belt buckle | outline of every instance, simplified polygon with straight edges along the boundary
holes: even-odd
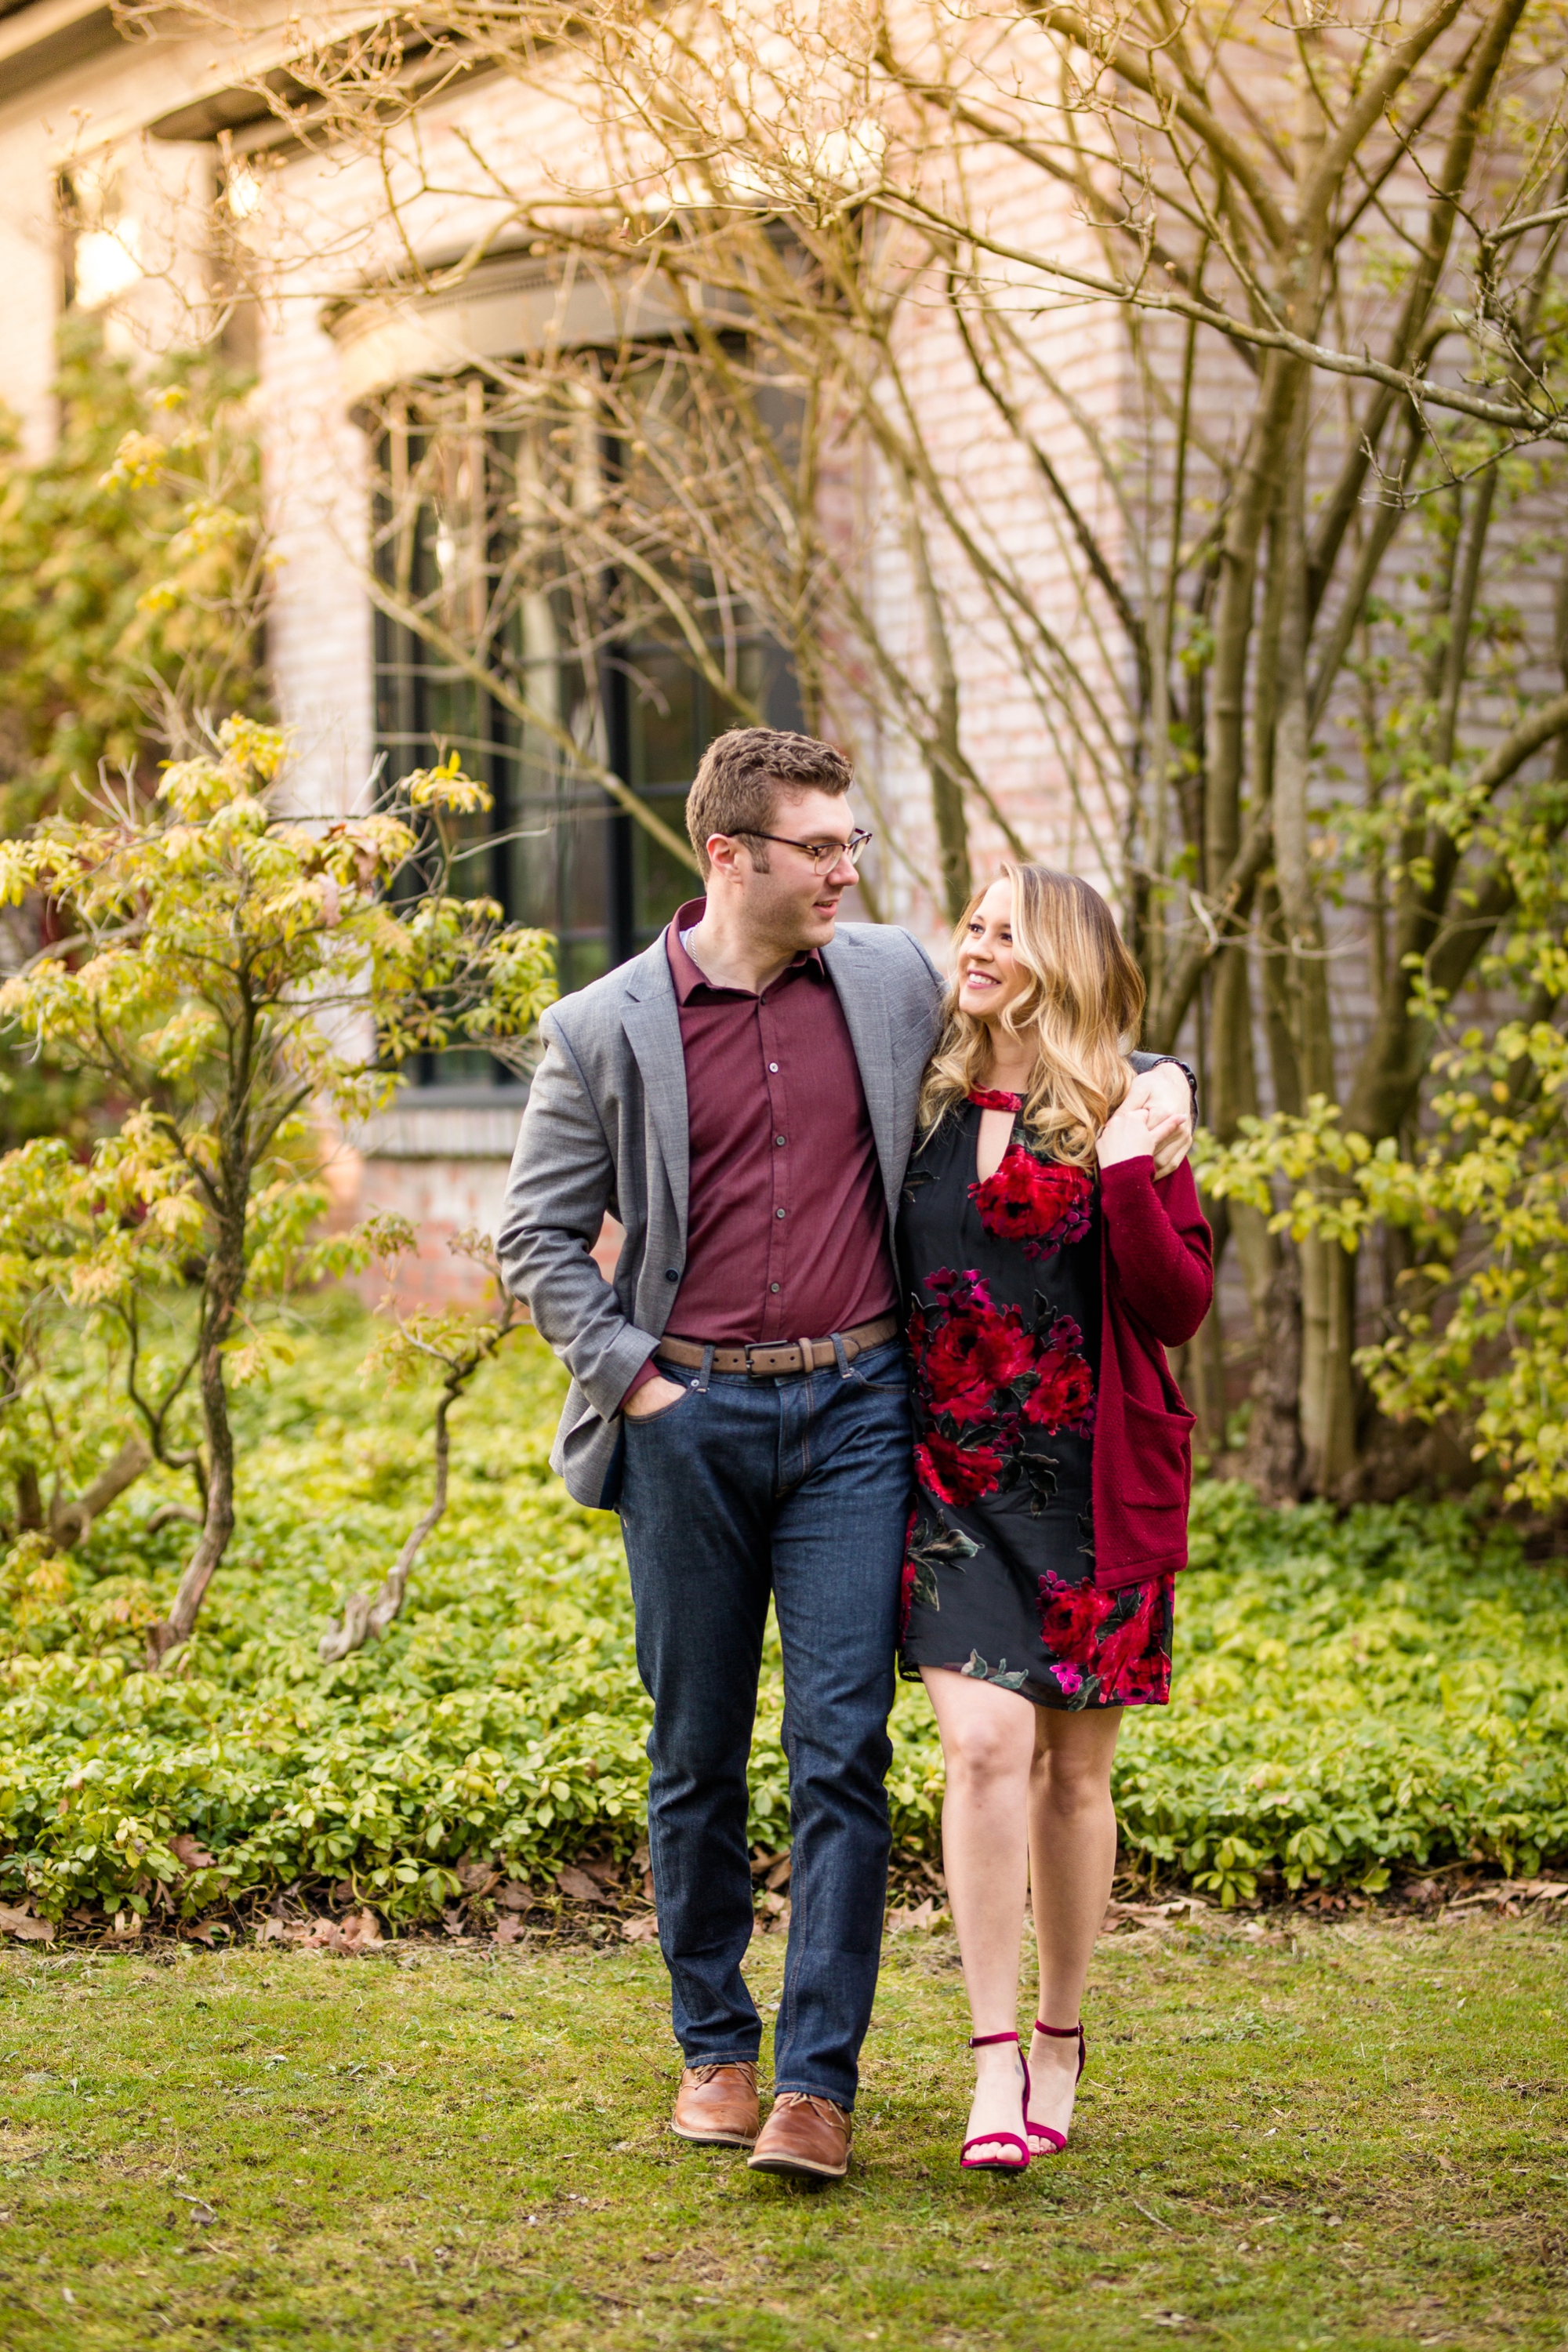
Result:
[[[767,1375],[758,1370],[752,1360],[753,1355],[757,1352],[768,1349],[769,1343],[746,1343],[744,1349],[747,1378],[767,1377]]]
[[[783,1377],[783,1370],[777,1367],[767,1370],[760,1370],[752,1362],[754,1353],[777,1354],[787,1353],[792,1347],[796,1354],[800,1352],[797,1343],[774,1342],[771,1343],[746,1343],[745,1348],[747,1376],[751,1378]]]

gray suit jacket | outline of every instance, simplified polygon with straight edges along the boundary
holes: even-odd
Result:
[[[689,1203],[689,1133],[685,1068],[674,983],[663,933],[642,955],[546,1012],[540,1025],[546,1050],[533,1077],[512,1161],[498,1243],[504,1277],[573,1377],[550,1461],[579,1503],[613,1508],[619,1491],[623,1395],[665,1330],[685,1263]],[[934,964],[910,934],[892,926],[845,925],[822,953],[845,1013],[874,1134],[890,1228],[913,1139],[920,1080],[934,1042],[943,985]],[[606,1210],[626,1228],[613,1281],[605,1282],[591,1256]]]

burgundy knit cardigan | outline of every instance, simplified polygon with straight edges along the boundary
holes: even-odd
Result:
[[[1193,1418],[1165,1360],[1164,1347],[1184,1344],[1195,1334],[1208,1310],[1213,1292],[1212,1235],[1200,1209],[1195,1181],[1188,1163],[1156,1181],[1150,1157],[1113,1164],[1100,1174],[1102,1279],[1101,1358],[1094,1433],[1092,1478],[1096,1586],[1109,1591],[1186,1566]]]

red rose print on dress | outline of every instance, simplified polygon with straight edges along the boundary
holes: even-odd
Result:
[[[1114,1591],[1100,1591],[1090,1580],[1073,1586],[1048,1573],[1037,1580],[1041,1636],[1057,1659],[1056,1678],[1066,1694],[1075,1696],[1092,1680],[1096,1703],[1102,1705],[1163,1703],[1169,1696],[1171,1661],[1163,1645],[1162,1580],[1158,1578]]]
[[[913,1449],[917,1481],[943,1502],[958,1506],[971,1503],[994,1491],[999,1484],[1004,1457],[1001,1452],[983,1444],[962,1445],[932,1426]]]
[[[925,1280],[931,1304],[912,1307],[907,1327],[915,1376],[916,1476],[930,1495],[952,1506],[970,1505],[1026,1475],[1038,1490],[1030,1508],[1036,1517],[1056,1485],[1053,1464],[1042,1460],[1038,1475],[1022,1443],[1026,1423],[1049,1436],[1063,1432],[1089,1434],[1094,1423],[1093,1381],[1079,1324],[1061,1314],[1030,1332],[1018,1307],[995,1307],[985,1282],[973,1268],[962,1273],[942,1268]]]
[[[1091,1369],[1081,1351],[1085,1341],[1080,1328],[1070,1317],[1058,1316],[1045,1333],[1037,1339],[1032,1368],[1037,1379],[1023,1407],[1026,1421],[1053,1435],[1064,1431],[1090,1434],[1094,1426],[1095,1399]]]
[[[995,1310],[984,1283],[973,1274],[959,1276],[944,1273],[931,1277],[926,1286],[944,1300],[947,1311],[929,1339],[927,1318],[922,1315],[918,1340],[911,1322],[911,1342],[922,1392],[933,1411],[958,1423],[979,1422],[993,1412],[995,1392],[1032,1367],[1033,1348],[1017,1307]]]
[[[907,1522],[905,1549],[901,1573],[900,1594],[900,1638],[901,1643],[908,1639],[911,1612],[915,1597],[918,1565],[913,1551],[913,1542],[918,1516],[917,1510],[911,1509]]]
[[[1093,1187],[1089,1172],[1076,1166],[1037,1159],[1028,1149],[1016,1141],[1011,1142],[993,1176],[968,1188],[987,1234],[1021,1244],[1025,1258],[1034,1260],[1085,1237],[1089,1230]]]

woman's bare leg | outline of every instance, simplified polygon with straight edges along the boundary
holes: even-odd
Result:
[[[1038,1708],[1029,1800],[1030,1879],[1039,1968],[1037,2018],[1051,2026],[1067,2027],[1079,2023],[1084,1984],[1110,1892],[1117,1849],[1117,1828],[1110,1791],[1110,1770],[1122,1710],[1113,1707],[1073,1713]],[[1073,2112],[1078,2059],[1077,2041],[1036,2036],[1030,2043],[1030,2120],[1066,2134]]]
[[[1028,1861],[1028,1808],[1037,1709],[1023,1696],[948,1669],[923,1669],[922,1675],[937,1717],[946,1766],[942,1829],[944,1869],[976,2037],[1016,2031],[1019,1964]],[[1021,2069],[1017,2049],[1006,2042],[976,2051],[976,2086],[965,2136],[968,2140],[989,2128],[1021,2133]],[[984,2142],[970,2153],[1016,2160],[1016,2147]]]

